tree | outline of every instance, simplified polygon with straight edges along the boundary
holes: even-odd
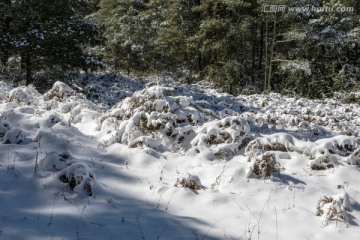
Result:
[[[29,84],[37,80],[39,73],[45,70],[52,71],[57,70],[61,74],[64,70],[77,69],[87,69],[88,67],[95,68],[102,64],[98,61],[93,61],[95,56],[89,56],[84,51],[84,47],[100,44],[102,39],[101,32],[101,28],[90,19],[85,19],[78,11],[81,5],[84,1],[58,0],[50,4],[43,0],[12,0],[8,5],[12,14],[17,16],[8,24],[10,44],[6,46],[6,50],[11,52],[12,56],[18,56],[21,60],[21,67],[25,73],[25,84]],[[4,56],[3,60],[5,63],[10,56]]]
[[[13,20],[11,9],[11,0],[5,0],[0,2],[0,7],[1,5],[0,12],[0,33],[2,37],[0,39],[0,63],[4,66],[8,65],[7,64],[7,59],[9,58],[10,52],[10,24]]]
[[[198,8],[200,4],[200,0],[171,0],[169,1],[153,1],[153,6],[157,9],[163,8],[161,9],[159,18],[160,22],[159,26],[157,30],[154,53],[160,57],[160,61],[158,61],[162,67],[161,70],[175,73],[182,78],[186,78],[188,82],[191,82],[194,76],[194,72],[198,72],[202,67],[202,62],[198,42],[193,38],[199,28],[200,22],[200,13]],[[165,65],[160,63],[168,63]],[[162,3],[162,6],[158,5]]]
[[[359,81],[359,61],[357,56],[360,54],[360,46],[357,40],[359,35],[355,35],[357,25],[358,17],[350,13],[336,12],[328,13],[317,13],[316,18],[309,21],[307,25],[308,29],[305,36],[302,46],[302,50],[300,56],[308,60],[311,68],[311,77],[307,81],[309,82],[308,87],[303,94],[309,97],[323,97],[328,95],[335,91],[350,89],[354,87]],[[336,8],[346,6],[339,3],[333,4],[325,3],[322,5]]]
[[[116,70],[124,69],[129,74],[134,71],[140,73],[149,69],[148,56],[150,52],[151,33],[150,26],[150,19],[145,14],[148,9],[148,1],[138,0],[122,0],[118,1],[110,0],[102,0],[100,3],[100,9],[97,16],[97,20],[102,23],[105,23],[107,27],[106,33],[107,41],[105,52],[107,62]]]
[[[251,48],[253,39],[257,34],[257,30],[251,23],[257,9],[257,3],[252,1],[244,1],[226,0],[222,1],[210,0],[203,0],[200,5],[201,20],[199,29],[192,40],[198,43],[200,51],[202,63],[201,78],[208,78],[215,82],[225,90],[230,92],[236,94],[239,89],[254,80],[252,67],[254,66],[253,59],[252,55],[257,50],[255,46]]]

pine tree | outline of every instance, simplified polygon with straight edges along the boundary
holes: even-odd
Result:
[[[13,18],[11,10],[11,0],[5,0],[0,2],[0,35],[2,36],[0,39],[0,62],[4,67],[5,68],[7,64],[7,60],[9,57],[11,49],[10,48],[10,24],[13,20]]]
[[[203,68],[201,78],[207,78],[212,80],[229,92],[236,93],[239,88],[251,80],[252,68],[253,67],[251,55],[252,53],[250,48],[253,35],[251,33],[251,17],[257,9],[248,1],[242,1],[226,0],[222,1],[210,0],[205,0],[200,3],[201,21],[200,26],[193,39],[197,42],[200,47],[201,56]]]
[[[9,25],[10,32],[9,37],[11,45],[6,48],[12,50],[12,55],[21,58],[21,67],[25,74],[25,83],[28,84],[40,80],[40,73],[56,71],[62,75],[64,70],[75,69],[85,69],[98,66],[102,63],[98,61],[89,61],[94,60],[94,56],[88,56],[84,51],[84,46],[95,45],[101,43],[101,29],[90,19],[84,20],[84,16],[78,12],[80,6],[78,1],[64,0],[55,1],[50,4],[43,0],[12,0],[10,6],[11,13],[17,18],[13,18]],[[7,61],[8,56],[3,59]],[[43,77],[49,77],[49,75]]]
[[[122,0],[118,1],[110,0],[102,0],[100,3],[100,9],[97,18],[99,22],[106,24],[107,28],[106,34],[107,40],[107,44],[105,52],[108,63],[116,70],[125,70],[129,76],[132,71],[140,73],[149,69],[148,55],[151,52],[149,43],[151,42],[150,19],[145,14],[148,8],[148,1],[138,0]]]
[[[200,23],[199,0],[171,0],[169,1],[157,1],[157,9],[162,8],[160,15],[160,24],[156,35],[155,52],[160,58],[159,62],[166,63],[166,65],[160,64],[162,66],[162,70],[176,73],[178,77],[185,78],[190,83],[194,77],[196,71],[197,73],[202,67],[201,57],[198,42],[192,40],[199,28]]]
[[[353,88],[359,81],[359,61],[357,56],[360,54],[360,45],[356,38],[356,34],[352,34],[356,30],[358,18],[350,13],[342,12],[332,12],[330,13],[318,13],[316,18],[309,21],[305,39],[302,46],[304,58],[308,59],[311,65],[311,78],[305,95],[309,97],[321,97],[329,95],[334,91],[349,89]],[[326,3],[322,6],[334,7],[335,8],[344,6],[339,3],[335,4]]]

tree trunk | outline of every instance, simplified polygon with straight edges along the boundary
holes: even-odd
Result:
[[[127,58],[127,77],[131,76],[130,75],[130,73],[131,69],[130,71],[131,65],[131,55],[132,54],[128,53]]]
[[[264,93],[267,89],[267,76],[268,64],[267,66],[268,58],[268,22],[266,18],[265,23],[265,63],[264,80]]]
[[[251,78],[253,85],[255,82],[255,81],[256,57],[257,39],[256,34],[257,30],[257,26],[256,22],[252,25],[251,32],[252,43],[251,64],[252,65],[251,68],[252,68],[251,73]]]
[[[276,12],[275,15],[274,23],[273,27],[272,40],[270,50],[269,67],[269,71],[267,85],[268,83],[267,90],[270,91],[271,91],[271,85],[272,69],[272,65],[274,54],[275,37],[276,29]]]
[[[261,22],[260,31],[260,37],[259,52],[258,69],[259,73],[260,72],[262,68],[263,59],[263,55],[264,39],[264,29],[263,22]]]
[[[31,55],[28,51],[25,56],[26,60],[25,58],[26,70],[26,83],[25,81],[26,86],[32,83],[32,62]]]

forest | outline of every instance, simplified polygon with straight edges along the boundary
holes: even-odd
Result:
[[[332,96],[334,92],[352,91],[359,88],[360,20],[360,1],[356,0],[161,0],[58,0],[50,4],[43,0],[1,0],[0,5],[0,60],[0,80],[26,85],[33,84],[47,91],[55,81],[69,81],[82,72],[89,74],[101,71],[114,71],[131,77],[166,76],[185,83],[194,83],[205,81],[222,90],[235,95],[242,94],[277,92],[284,94],[293,94],[310,98],[319,98]]]
[[[324,240],[359,240],[360,233],[360,0],[66,0],[0,0],[0,240],[155,240]]]

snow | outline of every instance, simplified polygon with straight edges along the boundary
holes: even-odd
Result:
[[[357,239],[360,233],[359,223],[360,219],[359,169],[360,165],[360,108],[358,104],[345,104],[340,95],[330,99],[311,100],[272,93],[265,95],[234,96],[220,92],[208,86],[179,84],[169,81],[161,84],[153,79],[138,81],[107,73],[91,77],[86,86],[81,86],[81,81],[70,86],[60,82],[55,83],[52,89],[42,96],[33,86],[17,87],[0,81],[0,99],[0,239],[214,239]]]
[[[67,163],[67,154],[63,155],[56,152],[49,152],[51,153],[46,153],[46,156],[42,159],[39,162],[39,169],[46,172],[47,171],[59,171],[65,169],[71,163]]]

